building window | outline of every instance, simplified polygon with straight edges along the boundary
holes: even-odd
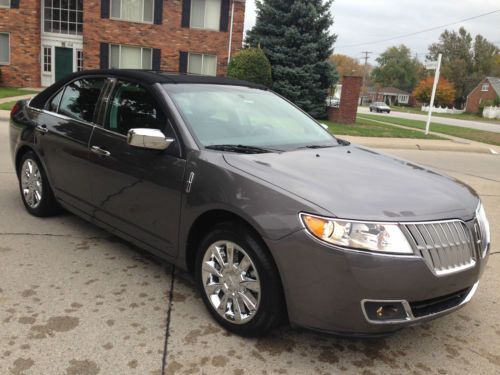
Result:
[[[10,64],[10,34],[8,33],[0,33],[0,64],[4,65],[9,64]]]
[[[220,24],[221,0],[191,0],[191,7],[190,28],[199,28],[208,29],[219,30]]]
[[[217,58],[215,55],[201,54],[189,53],[188,58],[188,70],[187,68],[188,73],[197,74],[203,75],[216,76],[217,68]]]
[[[9,8],[11,7],[10,0],[0,0],[0,8]]]
[[[154,18],[154,0],[111,0],[111,18],[132,21],[152,23]]]
[[[44,47],[43,50],[43,71],[47,73],[50,73],[52,70],[52,48],[50,47]]]
[[[82,35],[83,27],[83,0],[44,0],[44,31],[46,32],[73,35]]]
[[[82,71],[83,69],[83,52],[82,50],[78,50],[76,51],[77,55],[77,60],[76,58],[77,64],[77,71]]]
[[[486,92],[489,90],[489,85],[490,84],[486,83],[482,85],[481,91]]]
[[[125,69],[152,69],[152,48],[135,47],[120,45],[110,45],[110,68]]]

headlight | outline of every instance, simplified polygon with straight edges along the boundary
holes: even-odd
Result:
[[[405,236],[397,224],[376,223],[351,221],[336,219],[329,219],[308,214],[300,214],[301,219],[308,231],[314,236],[328,243],[342,247],[373,251],[388,253],[413,254],[413,251]]]
[[[483,257],[484,257],[488,249],[491,240],[489,222],[486,215],[483,205],[480,203],[476,214],[481,234],[481,247]]]

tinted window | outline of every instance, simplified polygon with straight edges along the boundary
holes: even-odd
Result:
[[[63,89],[62,89],[54,96],[53,96],[51,100],[50,99],[46,106],[46,109],[52,112],[57,112],[58,108],[61,98],[63,91]]]
[[[77,80],[66,86],[59,108],[59,113],[60,113],[73,118],[83,120],[88,122],[92,122],[95,109],[98,99],[105,82],[105,78],[87,78],[85,79]]]
[[[129,129],[138,128],[153,128],[162,130],[165,134],[166,128],[166,118],[161,108],[150,92],[140,85],[128,82],[119,82],[116,88],[111,102],[107,124],[107,128],[122,134],[126,135]]]

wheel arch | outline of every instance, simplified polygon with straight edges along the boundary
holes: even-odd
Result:
[[[212,209],[201,214],[195,219],[191,225],[186,239],[185,252],[185,261],[188,272],[194,272],[197,246],[199,242],[214,225],[223,222],[235,222],[244,226],[252,232],[257,238],[261,240],[262,244],[274,260],[274,258],[262,236],[256,228],[249,222],[239,215],[227,210],[221,209]]]

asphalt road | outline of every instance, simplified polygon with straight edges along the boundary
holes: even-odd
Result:
[[[196,374],[331,374],[336,373],[359,374],[500,374],[500,306],[498,290],[500,279],[500,156],[476,154],[394,150],[387,151],[438,168],[470,184],[481,194],[491,221],[494,242],[492,255],[475,298],[462,310],[432,322],[407,329],[387,338],[366,340],[342,339],[282,328],[263,339],[243,339],[229,334],[216,325],[208,315],[193,286],[174,269],[70,214],[48,219],[35,218],[26,213],[22,205],[8,151],[6,124],[2,122],[0,129],[0,374],[33,375]]]
[[[500,124],[477,121],[473,121],[457,119],[445,117],[433,116],[431,121],[433,122],[445,125],[452,125],[460,127],[470,128],[500,133]],[[371,114],[376,115],[395,117],[414,120],[427,121],[427,114],[419,114],[391,111],[391,114],[383,113],[377,113],[373,112]],[[363,114],[370,114],[369,108],[367,107],[358,107],[358,113]]]

